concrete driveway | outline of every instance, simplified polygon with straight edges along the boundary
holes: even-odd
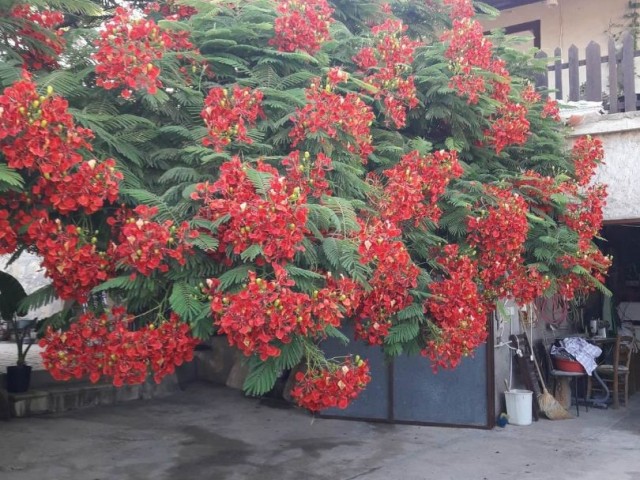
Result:
[[[274,408],[244,397],[236,391],[204,384],[192,384],[184,391],[166,398],[77,411],[58,416],[43,416],[0,423],[0,480],[238,480],[242,479],[279,480],[361,479],[366,480],[422,479],[445,480],[543,479],[558,480],[637,480],[640,476],[640,393],[628,409],[582,411],[578,419],[554,422],[543,420],[526,427],[509,426],[490,431],[378,424],[314,418],[299,410]]]

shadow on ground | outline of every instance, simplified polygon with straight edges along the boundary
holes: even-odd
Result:
[[[22,419],[0,424],[0,479],[5,480],[178,480],[195,478],[222,480],[258,479],[263,480],[351,480],[437,479],[474,480],[525,478],[531,479],[580,480],[603,479],[628,480],[640,478],[640,393],[627,409],[582,411],[578,419],[554,422],[542,420],[527,427],[509,426],[491,431],[378,424],[313,418],[300,410],[271,408],[232,390],[203,384],[193,384],[184,391],[166,398],[72,412],[59,416],[52,415]]]

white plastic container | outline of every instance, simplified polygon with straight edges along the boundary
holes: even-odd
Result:
[[[533,392],[528,390],[513,389],[505,392],[505,395],[507,414],[509,418],[509,424],[523,426],[530,425],[532,422],[532,398]]]

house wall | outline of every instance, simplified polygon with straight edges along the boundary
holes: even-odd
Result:
[[[593,40],[603,45],[607,44],[609,35],[621,32],[629,21],[623,17],[628,7],[628,0],[559,0],[557,6],[548,6],[543,2],[523,6],[502,11],[500,16],[495,20],[482,22],[486,29],[502,28],[540,19],[541,23],[541,49],[550,55],[557,46],[565,52],[573,44],[582,49]]]
[[[52,282],[44,276],[44,270],[40,265],[41,259],[35,255],[25,252],[11,265],[6,266],[7,261],[10,259],[10,255],[0,255],[0,270],[10,274],[20,281],[27,294],[31,293],[40,288]],[[63,309],[63,301],[57,300],[49,304],[30,312],[28,318],[37,318],[41,319],[52,315]]]
[[[585,49],[592,40],[600,45],[602,56],[608,55],[609,37],[615,38],[617,49],[621,48],[620,34],[629,29],[631,20],[623,16],[630,12],[627,0],[559,0],[557,6],[549,6],[542,2],[504,10],[497,19],[482,22],[487,30],[503,28],[533,21],[540,20],[540,34],[541,50],[547,54],[550,59],[554,58],[555,49],[560,47],[562,63],[568,62],[568,50],[571,45],[578,47],[580,61],[585,58]],[[563,98],[558,100],[568,100],[569,88],[569,69],[564,69],[562,74]],[[609,68],[607,63],[602,63],[601,72],[604,92],[608,92],[609,88],[608,76]],[[579,67],[579,76],[581,86],[586,80],[586,66]],[[554,72],[549,72],[548,79],[550,88],[554,88],[555,82]],[[532,48],[533,42],[521,44],[517,47],[527,51]],[[640,78],[636,78],[636,92],[640,90]],[[528,36],[527,32],[513,34],[517,36]],[[636,69],[640,68],[640,59],[636,58]],[[556,93],[551,92],[553,98]]]
[[[584,135],[592,135],[602,140],[605,153],[605,164],[600,166],[596,172],[595,181],[607,184],[609,194],[604,211],[604,221],[614,221],[640,219],[640,111],[585,118],[583,122],[572,130],[569,135],[569,140]]]

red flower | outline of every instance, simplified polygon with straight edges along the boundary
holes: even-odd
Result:
[[[442,254],[437,260],[447,274],[443,280],[431,283],[429,287],[432,297],[424,304],[425,312],[431,314],[433,322],[439,329],[440,337],[429,341],[422,353],[431,359],[435,371],[438,367],[455,368],[464,356],[469,355],[478,346],[486,340],[487,307],[474,280],[478,275],[478,264],[467,256],[459,254],[458,245],[448,245],[443,248]]]
[[[235,86],[231,92],[224,88],[218,87],[211,89],[205,101],[205,106],[201,114],[207,127],[209,135],[203,140],[203,144],[213,146],[216,151],[222,151],[234,138],[251,145],[252,141],[247,135],[247,125],[253,127],[259,116],[264,116],[261,106],[263,95],[261,91]]]
[[[153,20],[133,17],[130,10],[123,7],[117,7],[113,18],[106,23],[95,43],[97,50],[93,57],[97,64],[95,69],[97,76],[96,84],[106,89],[122,89],[120,95],[124,98],[130,98],[133,90],[142,90],[154,95],[161,85],[159,62],[167,51],[182,51],[194,48],[187,38],[188,33],[181,31],[171,31],[160,28]]]
[[[416,107],[418,103],[413,76],[409,75],[410,68],[406,66],[413,62],[414,51],[421,43],[410,39],[404,32],[408,29],[399,19],[389,19],[371,29],[374,36],[374,47],[365,47],[352,58],[361,71],[368,73],[364,80],[375,87],[377,91],[375,97],[383,100],[386,115],[394,123],[397,128],[405,127],[407,110]]]
[[[25,67],[32,70],[38,70],[43,68],[54,69],[59,67],[57,57],[64,51],[65,43],[61,32],[55,28],[64,22],[64,16],[62,12],[34,7],[26,3],[16,5],[11,9],[10,16],[20,25],[15,31],[15,36],[5,38],[5,42],[12,45],[20,54],[24,61]],[[47,50],[33,48],[34,44],[43,43]]]
[[[330,39],[329,26],[334,21],[331,17],[333,10],[326,0],[278,0],[276,8],[278,15],[274,23],[275,37],[269,43],[276,46],[280,51],[289,52],[294,52],[298,50],[311,54],[316,53],[324,42]]]
[[[62,299],[74,299],[81,303],[86,302],[91,289],[111,277],[113,265],[110,255],[97,249],[95,240],[87,238],[86,234],[81,228],[71,225],[63,226],[60,220],[51,221],[46,215],[32,223],[28,228],[28,236],[33,242],[42,257],[42,264],[46,271],[46,275],[52,279],[57,295]]]
[[[295,292],[290,288],[295,284],[288,277],[284,269],[275,264],[275,280],[266,280],[256,276],[255,272],[250,272],[248,286],[236,293],[225,293],[218,290],[219,280],[209,280],[210,289],[209,293],[212,297],[211,307],[214,317],[214,324],[219,327],[219,332],[226,334],[230,345],[235,346],[248,356],[256,354],[263,360],[281,355],[281,345],[290,343],[297,334],[311,337],[322,336],[326,326],[339,327],[344,311],[349,312],[354,304],[357,294],[355,284],[344,280],[334,281],[329,277],[327,287],[316,291],[311,295]]]
[[[44,349],[42,354],[44,366],[56,380],[66,380],[88,376],[92,382],[96,382],[103,376],[110,378],[114,385],[137,384],[145,382],[149,372],[153,372],[155,381],[159,383],[164,376],[174,372],[175,367],[193,358],[193,352],[198,341],[191,336],[188,325],[181,321],[173,312],[168,321],[163,321],[157,326],[152,324],[137,330],[132,330],[133,318],[121,308],[114,308],[111,314],[96,316],[92,313],[84,314],[64,332],[48,329],[40,344]]]
[[[382,345],[392,325],[393,316],[411,304],[413,300],[409,290],[417,286],[417,280],[420,270],[412,261],[403,242],[399,239],[400,231],[395,225],[388,221],[384,222],[372,218],[367,226],[361,221],[361,230],[358,236],[360,242],[358,250],[361,256],[361,262],[365,264],[372,263],[375,268],[372,276],[369,280],[370,290],[362,293],[355,321],[355,336],[370,344]]]
[[[306,92],[308,103],[302,108],[297,110],[292,118],[294,126],[290,133],[293,148],[306,138],[309,133],[322,134],[329,138],[338,140],[341,146],[348,151],[358,155],[365,161],[373,149],[371,145],[372,141],[370,127],[375,117],[371,108],[356,93],[349,93],[342,95],[333,91],[329,86],[325,89],[319,87],[317,79]]]
[[[437,224],[441,213],[437,203],[451,179],[460,177],[463,171],[458,161],[456,151],[450,152],[442,150],[422,157],[418,151],[411,152],[402,157],[399,164],[383,173],[390,179],[384,189],[384,195],[380,205],[382,217],[397,224],[411,219],[417,227],[425,218]]]
[[[484,132],[489,143],[494,145],[497,155],[506,147],[512,145],[522,145],[528,140],[530,124],[526,117],[528,111],[524,105],[510,102],[508,102],[499,107],[493,120],[490,129]]]
[[[132,268],[141,274],[147,276],[151,275],[154,271],[167,272],[171,260],[175,260],[179,265],[184,265],[187,255],[191,252],[192,246],[185,241],[189,237],[197,236],[197,232],[191,232],[186,222],[176,227],[170,219],[161,223],[151,220],[157,213],[157,208],[140,205],[131,212],[121,211],[114,217],[108,219],[109,225],[120,228],[118,239],[119,243],[115,245],[112,255],[117,263]]]
[[[356,398],[370,380],[368,363],[356,356],[354,360],[347,359],[341,364],[330,363],[322,367],[313,367],[304,372],[298,372],[295,377],[296,382],[291,391],[291,395],[298,405],[311,411],[315,412],[329,408],[346,408],[352,400]]]
[[[595,172],[597,166],[603,163],[604,151],[601,140],[588,136],[584,136],[577,139],[572,148],[571,155],[574,163],[575,173],[578,185],[585,186],[589,183]]]
[[[199,184],[191,198],[205,202],[198,212],[199,217],[214,221],[228,219],[218,229],[219,246],[218,251],[222,254],[227,253],[227,247],[231,247],[233,254],[239,255],[254,244],[260,247],[260,254],[267,262],[278,262],[282,260],[292,260],[296,252],[303,250],[301,243],[308,231],[306,225],[308,212],[305,206],[306,194],[303,189],[279,174],[274,168],[262,163],[258,164],[257,169],[269,178],[269,189],[260,195],[247,176],[248,166],[236,158],[222,165],[219,179],[214,184]]]

